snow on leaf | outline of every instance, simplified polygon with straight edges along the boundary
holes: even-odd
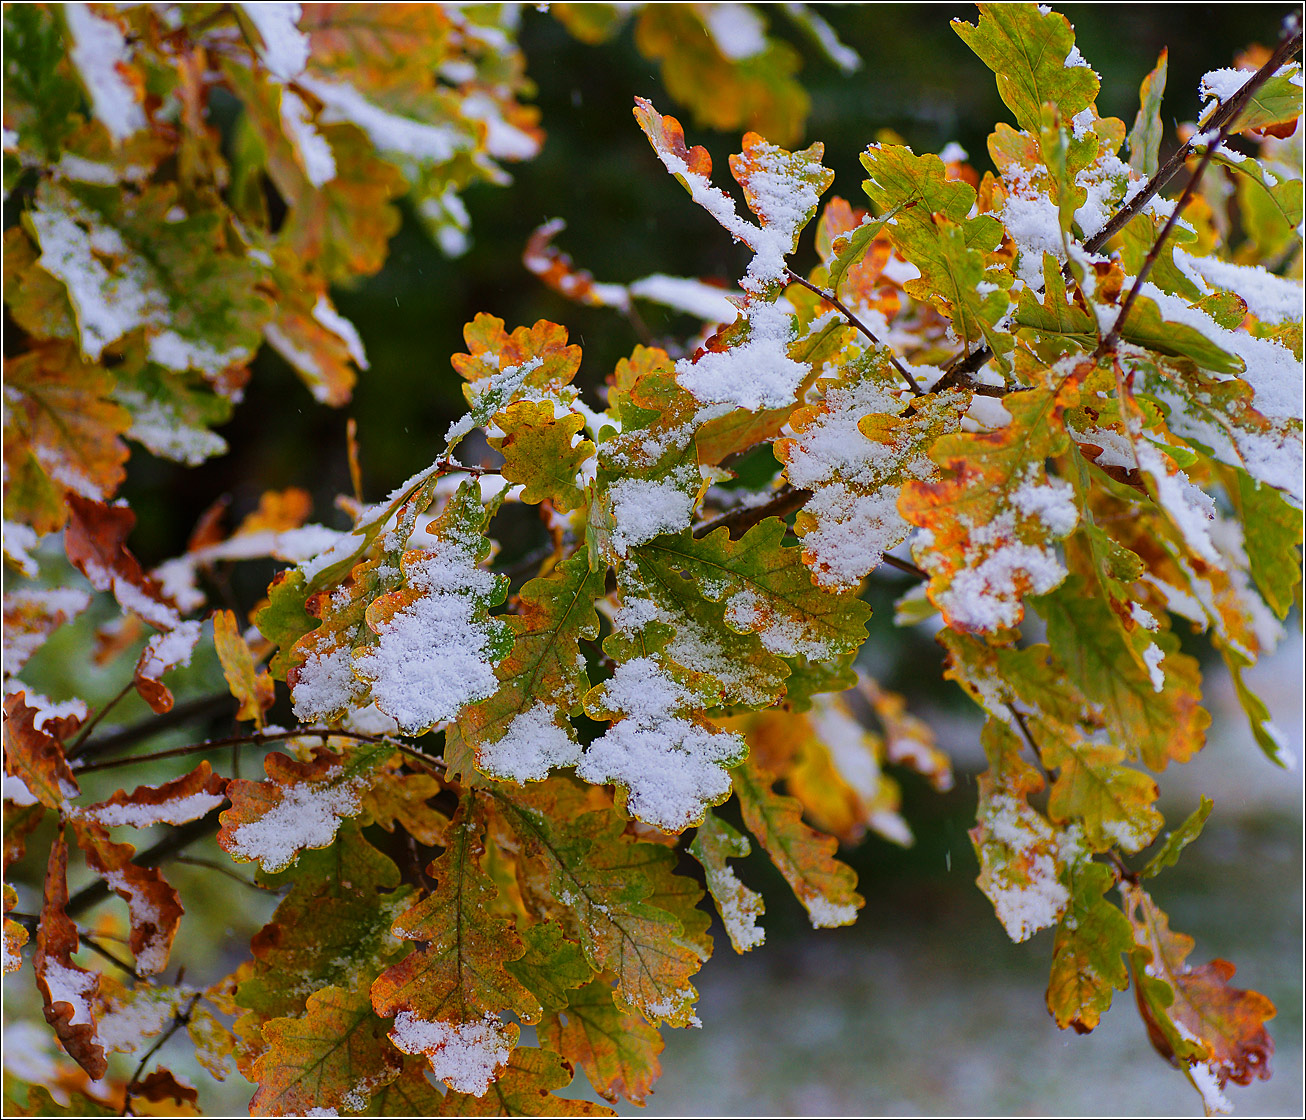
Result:
[[[1117,907],[1107,902],[1104,895],[1115,883],[1110,868],[1086,858],[1067,863],[1064,876],[1070,898],[1068,908],[1056,928],[1052,963],[1046,999],[1047,1006],[1061,1029],[1071,1026],[1080,1034],[1093,1030],[1112,1001],[1113,989],[1126,990],[1130,979],[1125,961],[1133,945],[1129,923]]]
[[[614,1111],[587,1101],[557,1097],[553,1091],[567,1087],[573,1078],[572,1067],[553,1051],[532,1047],[517,1047],[508,1058],[501,1073],[479,1094],[454,1090],[445,1096],[438,1114],[444,1116],[616,1116]]]
[[[493,667],[510,651],[510,628],[487,612],[503,600],[508,580],[479,567],[489,554],[490,545],[483,532],[489,517],[475,479],[462,484],[426,532],[436,541],[432,546],[411,548],[402,556],[403,587],[380,596],[366,608],[366,623],[378,640],[355,654],[354,665],[360,678],[368,683],[377,706],[395,719],[406,734],[421,733],[441,722],[453,720],[464,705],[493,695],[499,686]]]
[[[80,795],[77,782],[65,757],[61,740],[37,724],[39,709],[27,705],[25,691],[5,696],[4,708],[5,774],[21,780],[27,792],[26,796],[51,809],[60,810],[69,799]],[[69,737],[77,728],[75,723],[63,733]],[[6,798],[13,796],[6,791]]]
[[[978,27],[954,19],[952,28],[996,75],[999,94],[1024,130],[1037,134],[1043,104],[1053,102],[1064,120],[1069,120],[1093,103],[1100,85],[1098,77],[1088,66],[1068,66],[1066,60],[1074,50],[1074,31],[1066,17],[1042,6],[981,3]]]
[[[1136,945],[1133,954],[1134,976],[1138,991],[1138,1004],[1152,1044],[1165,1059],[1188,1067],[1199,1083],[1203,1075],[1221,1090],[1231,1081],[1241,1085],[1269,1077],[1274,1045],[1263,1023],[1277,1013],[1273,1003],[1262,994],[1229,985],[1236,967],[1220,958],[1193,969],[1186,961],[1194,946],[1193,938],[1171,931],[1167,916],[1140,886],[1124,883],[1120,887]]]
[[[429,1021],[410,1011],[401,1011],[396,1015],[389,1038],[404,1053],[427,1055],[434,1077],[445,1082],[454,1091],[482,1098],[510,1058],[521,1029],[516,1023],[504,1024],[497,1016],[489,1014],[476,1022]]]
[[[665,569],[679,572],[690,579],[707,599],[724,604],[726,623],[739,632],[757,634],[766,650],[783,657],[802,656],[823,661],[859,648],[865,637],[865,623],[870,611],[852,593],[832,592],[814,585],[802,560],[801,549],[783,547],[786,525],[778,518],[767,518],[734,542],[724,526],[699,539],[686,533],[673,537],[665,537],[642,546],[642,554]]]
[[[37,986],[43,999],[45,1016],[68,1054],[94,1079],[102,1077],[108,1068],[104,1050],[98,1039],[94,1004],[100,977],[76,964],[71,958],[80,946],[76,925],[66,912],[69,897],[67,882],[67,842],[61,829],[52,841],[45,882],[44,896],[33,961]]]
[[[748,839],[715,814],[708,812],[697,831],[688,851],[703,865],[707,885],[735,951],[740,954],[765,942],[765,932],[756,922],[764,912],[764,903],[761,895],[745,886],[726,862],[728,858],[742,858],[747,856],[751,849]]]
[[[1073,376],[1058,389],[1038,389],[1006,395],[1003,402],[1013,420],[1005,427],[992,432],[943,436],[930,452],[943,473],[939,482],[907,481],[898,505],[905,518],[922,529],[913,547],[914,557],[930,576],[928,595],[952,628],[972,632],[992,632],[1018,624],[1024,614],[1023,596],[1050,592],[1064,580],[1067,572],[1051,546],[1075,527],[1079,513],[1067,483],[1047,479],[1043,461],[1065,447],[1062,410],[1078,396]]]
[[[529,797],[517,792],[499,797],[500,809],[521,846],[522,875],[531,879],[566,919],[596,969],[608,969],[616,976],[618,1004],[637,1010],[651,1021],[664,1020],[678,1026],[690,1024],[697,994],[689,980],[704,961],[702,946],[687,936],[681,920],[649,899],[658,895],[677,897],[674,854],[662,845],[637,841],[625,833],[625,820],[609,809],[553,820],[536,803],[547,805],[557,795],[542,785]]]
[[[627,808],[633,816],[666,832],[678,832],[700,821],[707,807],[729,797],[730,783],[726,768],[742,759],[747,747],[737,735],[722,731],[694,712],[698,705],[692,692],[665,670],[654,656],[638,656],[619,663],[612,678],[596,686],[585,698],[585,711],[591,718],[613,720],[607,731],[587,746],[576,768],[577,776],[594,783],[617,782],[625,791]]]
[[[265,713],[272,705],[275,699],[273,682],[265,670],[256,668],[252,652],[239,631],[234,611],[222,610],[213,614],[214,642],[231,695],[241,704],[235,718],[253,721],[255,728],[261,730],[265,721]]]
[[[1123,746],[1092,742],[1067,729],[1058,728],[1059,734],[1040,722],[1036,733],[1044,764],[1058,769],[1047,806],[1048,817],[1060,825],[1078,821],[1084,831],[1086,841],[1093,850],[1102,851],[1117,845],[1127,852],[1137,852],[1151,842],[1164,822],[1153,806],[1159,790],[1154,779],[1122,763],[1127,753]]]
[[[154,786],[139,786],[129,795],[121,788],[107,799],[78,811],[82,820],[108,828],[123,826],[142,828],[161,823],[180,825],[203,817],[224,802],[227,779],[213,773],[209,763],[203,760],[190,773]]]
[[[541,1040],[548,1049],[581,1068],[598,1094],[612,1103],[623,1097],[635,1104],[643,1104],[661,1070],[658,1058],[664,1044],[659,1031],[637,1014],[621,1010],[614,1002],[611,975],[601,975],[570,995],[565,1008],[546,1017],[539,1029]]]
[[[1057,593],[1040,598],[1039,610],[1048,624],[1049,640],[1071,683],[1100,709],[1111,739],[1153,770],[1162,771],[1170,761],[1186,761],[1202,747],[1211,716],[1200,706],[1200,675],[1197,661],[1178,650],[1178,641],[1166,632],[1154,636],[1165,654],[1165,682],[1159,693],[1144,665],[1140,665],[1134,645],[1140,636],[1126,634],[1119,618],[1103,600],[1085,593],[1081,577],[1073,576]]]
[[[1290,63],[1268,79],[1252,95],[1229,130],[1231,134],[1293,123],[1301,116],[1303,109],[1303,92],[1300,64]],[[1205,97],[1218,99],[1222,103],[1232,97],[1250,77],[1252,72],[1221,70],[1207,73],[1202,80],[1201,90]],[[1235,82],[1229,83],[1221,80],[1231,74],[1235,75]],[[1204,106],[1203,118],[1213,106]]]
[[[884,553],[902,543],[912,530],[897,509],[898,494],[905,479],[932,479],[938,470],[927,454],[938,437],[957,428],[970,400],[964,391],[930,395],[918,401],[910,417],[899,416],[902,406],[883,372],[848,382],[824,382],[820,402],[797,409],[789,421],[794,434],[776,441],[775,450],[791,485],[814,492],[796,518],[795,527],[803,542],[803,558],[819,586],[850,591],[881,562]]]
[[[131,50],[121,28],[116,22],[91,11],[88,4],[74,3],[65,5],[64,16],[71,39],[69,55],[90,98],[94,114],[105,126],[115,141],[119,142],[147,125],[140,102],[145,79],[131,63]]]
[[[180,619],[174,607],[166,601],[157,582],[143,572],[136,558],[125,546],[125,541],[136,521],[134,513],[125,505],[107,505],[69,492],[66,496],[70,517],[64,540],[64,547],[70,562],[81,571],[97,590],[111,591],[123,609],[134,613],[160,630],[170,631],[179,625]]]
[[[470,426],[484,425],[498,412],[518,400],[566,399],[559,394],[569,385],[580,365],[581,347],[567,343],[567,329],[546,320],[538,320],[532,328],[518,327],[509,335],[502,320],[481,312],[463,329],[468,352],[452,355],[451,362],[455,370],[466,382],[463,392],[471,408]]]
[[[864,151],[860,159],[869,175],[862,186],[880,210],[897,212],[888,233],[903,257],[917,268],[922,275],[905,283],[904,290],[913,298],[931,305],[950,320],[954,333],[968,348],[986,342],[1005,368],[1013,338],[998,327],[1010,307],[1011,271],[1004,266],[989,267],[988,257],[1002,241],[1003,225],[989,213],[970,216],[977,194],[966,182],[949,178],[941,158],[929,154],[917,157],[905,146],[873,144]]]
[[[339,407],[349,401],[358,370],[366,370],[370,367],[354,325],[337,313],[325,291],[317,291],[315,300],[313,290],[302,283],[287,283],[278,288],[275,314],[264,328],[264,338],[299,374],[317,402]]]
[[[330,846],[342,819],[358,814],[361,809],[361,794],[373,779],[373,772],[394,749],[386,744],[360,744],[342,756],[323,746],[314,747],[312,760],[305,763],[275,751],[263,761],[269,779],[260,783],[236,778],[226,788],[232,807],[222,813],[218,843],[238,861],[257,860],[266,871],[280,871],[290,866],[302,850]]]
[[[424,944],[380,975],[372,986],[372,1000],[378,1014],[388,1017],[408,1013],[424,1024],[442,1022],[452,1031],[472,1030],[509,1010],[526,1022],[538,1022],[543,1011],[538,1001],[504,967],[526,951],[512,921],[493,912],[498,890],[484,872],[484,825],[468,793],[447,831],[445,852],[427,869],[436,882],[434,890],[397,918],[391,930],[395,935]]]
[[[165,968],[183,912],[178,893],[164,879],[158,868],[141,866],[130,861],[135,852],[133,845],[113,842],[106,827],[94,820],[80,819],[74,815],[72,822],[77,840],[85,855],[88,867],[128,904],[130,927],[129,946],[136,960],[136,971],[143,976],[157,975]]]
[[[176,218],[177,190],[173,185],[153,187],[132,194],[109,187],[47,182],[41,185],[30,217],[42,250],[40,265],[66,285],[77,317],[82,352],[88,360],[98,360],[104,348],[138,327],[147,328],[149,357],[172,370],[196,369],[216,381],[230,368],[243,366],[259,347],[263,325],[272,313],[271,303],[257,287],[258,265],[227,252],[225,225],[219,211],[209,210]]]
[[[556,418],[553,401],[521,401],[501,410],[497,424],[503,434],[489,439],[490,444],[505,457],[500,473],[508,482],[524,484],[521,500],[529,505],[548,500],[561,512],[579,508],[587,500],[577,481],[586,463],[595,453],[595,444],[579,435],[585,427],[585,418],[573,411]]]
[[[131,415],[111,399],[114,377],[98,364],[84,361],[70,343],[56,342],[38,346],[5,361],[4,453],[6,518],[27,523],[42,534],[61,528],[67,516],[63,493],[67,489],[90,499],[110,500],[125,477],[124,466],[130,453],[121,438],[130,427]]]
[[[857,878],[852,869],[835,858],[836,840],[810,828],[802,820],[800,802],[772,791],[775,777],[749,762],[732,770],[733,783],[745,825],[772,860],[807,911],[812,926],[819,929],[853,924],[864,899],[854,890]]]
[[[86,591],[74,588],[24,588],[6,592],[3,599],[3,657],[5,674],[17,674],[28,660],[57,628],[78,615],[89,605],[91,596]]]
[[[883,689],[873,678],[859,672],[858,688],[871,707],[884,732],[886,760],[892,764],[909,768],[928,780],[936,791],[945,792],[953,787],[952,759],[937,745],[934,733],[928,724],[906,710],[906,702],[900,694]]]
[[[305,1114],[314,1109],[359,1110],[376,1091],[399,1075],[402,1057],[386,1039],[387,1023],[374,1012],[366,989],[327,986],[308,996],[305,1015],[273,1019],[263,1025],[263,1036],[268,1048],[256,1061],[251,1072],[258,1088],[249,1104],[253,1115]]]
[[[984,727],[983,742],[991,765],[979,779],[979,806],[976,825],[969,833],[981,866],[977,884],[993,904],[998,917],[1012,941],[1023,941],[1038,931],[1058,923],[1070,905],[1070,894],[1062,879],[1065,862],[1060,836],[1044,816],[1029,804],[1028,796],[1041,790],[1045,784],[1037,772],[1020,758],[1020,742],[1005,724],[990,718]]]
[[[456,729],[458,735],[477,750],[477,766],[492,775],[519,781],[543,779],[553,766],[573,765],[579,756],[579,745],[567,717],[578,708],[588,686],[580,659],[579,639],[596,637],[599,623],[592,604],[603,594],[604,572],[591,572],[582,552],[560,563],[550,575],[532,580],[521,589],[518,612],[504,617],[513,635],[513,648],[495,669],[500,684],[491,696],[462,708]]]
[[[269,922],[251,939],[252,960],[237,989],[237,1004],[252,1011],[259,1020],[300,1017],[305,1013],[307,996],[330,985],[352,991],[365,991],[379,971],[394,960],[403,945],[390,933],[393,920],[411,901],[412,888],[400,885],[396,865],[363,838],[357,821],[345,821],[328,847],[303,853],[293,868],[281,877],[291,885]]]
[[[134,673],[133,684],[139,694],[157,714],[170,711],[174,701],[171,691],[162,682],[162,675],[172,667],[189,665],[193,651],[201,635],[201,623],[194,620],[180,622],[172,629],[150,638],[140,655]]]

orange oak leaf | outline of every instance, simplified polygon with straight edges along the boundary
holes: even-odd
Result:
[[[79,818],[106,827],[128,826],[142,828],[157,824],[180,825],[204,816],[224,802],[228,779],[214,773],[208,761],[201,761],[190,773],[155,786],[139,786],[129,795],[121,788],[107,799],[81,810]]]
[[[170,1101],[179,1106],[195,1106],[198,1102],[198,1091],[193,1087],[181,1083],[171,1071],[161,1068],[156,1068],[148,1074],[133,1083],[131,1095],[133,1099],[141,1099],[161,1103]],[[179,1114],[187,1114],[179,1110]]]
[[[237,860],[258,860],[266,872],[276,872],[290,866],[302,850],[326,847],[331,843],[341,820],[361,812],[360,794],[373,782],[373,771],[394,752],[388,744],[359,744],[341,755],[322,745],[313,748],[311,761],[303,762],[275,751],[263,761],[268,781],[232,780],[226,789],[232,807],[222,813],[217,842]]]
[[[1235,988],[1229,984],[1236,966],[1220,958],[1193,969],[1186,961],[1194,946],[1193,938],[1170,930],[1168,918],[1142,887],[1127,882],[1120,885],[1137,948],[1132,955],[1138,1005],[1153,1045],[1163,1057],[1182,1068],[1186,1067],[1210,1105],[1211,1080],[1217,1094],[1229,1081],[1246,1086],[1255,1078],[1269,1079],[1273,1042],[1263,1024],[1277,1013],[1273,1002],[1258,992]]]
[[[6,519],[26,521],[42,534],[61,528],[66,516],[63,494],[65,490],[109,500],[124,478],[129,451],[122,438],[131,424],[131,414],[110,398],[114,376],[100,366],[82,359],[73,343],[55,342],[34,347],[18,357],[5,360],[4,458]]]
[[[58,809],[65,805],[68,799],[79,795],[79,787],[64,754],[61,740],[37,725],[41,711],[26,704],[26,693],[22,691],[4,697],[5,773],[20,779],[34,798],[47,808]],[[61,732],[69,736],[75,728],[74,724]]]
[[[855,890],[857,875],[852,869],[835,858],[837,843],[834,838],[817,832],[803,822],[800,803],[796,799],[775,793],[772,788],[775,777],[746,762],[731,772],[745,825],[770,857],[807,911],[813,928],[826,928],[853,924],[864,900]]]
[[[128,903],[130,922],[129,946],[136,960],[136,971],[143,976],[156,975],[166,966],[174,938],[184,911],[177,893],[164,879],[158,868],[140,866],[130,861],[136,850],[131,844],[112,842],[108,829],[94,821],[72,817],[73,829],[90,869]]]
[[[94,1003],[101,976],[76,964],[71,958],[80,946],[76,925],[66,912],[69,897],[67,882],[67,842],[61,829],[52,842],[45,883],[44,900],[37,932],[34,965],[37,987],[43,997],[45,1017],[68,1053],[93,1079],[102,1078],[107,1069],[105,1050],[98,1039]]]

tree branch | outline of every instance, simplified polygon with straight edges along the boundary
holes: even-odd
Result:
[[[146,740],[159,733],[211,714],[216,715],[229,707],[234,715],[236,701],[227,691],[200,698],[175,707],[170,711],[150,718],[90,742],[71,747],[66,753],[66,758],[89,758]]]
[[[790,268],[785,269],[791,279],[815,293],[823,300],[836,308],[845,318],[852,325],[877,346],[883,346],[894,369],[904,378],[914,395],[919,396],[924,395],[925,391],[887,345],[881,342],[860,319],[851,312],[837,297],[833,291],[821,289]]]
[[[720,527],[728,528],[732,539],[737,539],[736,530],[745,530],[771,516],[784,516],[801,508],[812,496],[812,492],[804,489],[798,489],[786,484],[777,491],[775,495],[763,505],[736,507],[694,528],[693,537],[698,540]]]

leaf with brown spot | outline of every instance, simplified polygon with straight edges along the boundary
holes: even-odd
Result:
[[[438,1116],[616,1116],[611,1109],[585,1101],[557,1097],[553,1091],[568,1086],[573,1076],[571,1067],[553,1052],[533,1047],[517,1047],[499,1076],[492,1082],[484,1095],[477,1097],[452,1090],[445,1095]]]
[[[315,1109],[343,1109],[352,1111],[364,1103],[370,1094],[399,1075],[403,1057],[386,1038],[388,1024],[374,1012],[366,988],[325,987],[309,996],[304,1016],[273,1019],[262,1027],[268,1049],[255,1063],[251,1074],[259,1086],[249,1105],[255,1115],[303,1114]]]
[[[1228,982],[1235,973],[1235,965],[1219,958],[1194,969],[1185,960],[1194,947],[1193,938],[1170,930],[1167,916],[1141,887],[1125,882],[1120,886],[1136,944],[1133,960],[1139,1008],[1154,1047],[1168,1060],[1190,1066],[1205,1065],[1221,1089],[1230,1081],[1245,1086],[1255,1079],[1269,1079],[1273,1042],[1263,1024],[1277,1013],[1273,1002],[1258,992],[1233,988]]]

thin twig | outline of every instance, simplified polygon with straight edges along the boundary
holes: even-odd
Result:
[[[134,679],[126,684],[117,694],[103,705],[81,730],[76,738],[66,752],[66,757],[74,757],[91,732],[111,709],[126,697],[133,687]]]
[[[1015,719],[1026,742],[1030,748],[1036,764],[1050,787],[1054,780],[1053,775],[1044,763],[1036,741],[1029,728],[1024,715],[1012,704],[1008,702],[1006,706]]]
[[[1214,114],[1206,129],[1186,142],[1179,151],[1191,153],[1194,143],[1203,136],[1209,137],[1213,128],[1218,129],[1214,138],[1206,140],[1205,149],[1198,164],[1148,253],[1111,329],[1101,341],[1096,353],[1100,356],[1110,352],[1116,344],[1128,315],[1180,215],[1193,196],[1197,186],[1216,152],[1227,140],[1244,106],[1281,65],[1283,60],[1301,47],[1302,37],[1300,32],[1280,46],[1273,56]]]
[[[169,858],[171,862],[202,867],[209,869],[224,875],[253,890],[262,891],[258,884],[241,876],[229,868],[215,861],[180,855],[174,855]]]
[[[914,395],[919,396],[924,395],[925,391],[887,345],[881,342],[871,330],[839,300],[833,291],[821,288],[807,280],[791,268],[786,268],[786,272],[792,280],[809,289],[840,312],[848,322],[868,338],[874,344],[883,347],[893,368],[904,378]]]
[[[354,741],[373,742],[387,741],[387,737],[326,728],[308,728],[271,732],[253,732],[242,735],[208,740],[187,746],[147,754],[126,756],[73,768],[78,774],[110,769],[142,762],[152,761],[215,750],[229,746],[238,747],[250,745],[258,745],[302,737],[326,739],[331,737],[346,738]]]
[[[720,527],[729,528],[732,539],[736,536],[736,530],[750,527],[770,516],[784,516],[802,507],[813,496],[811,491],[785,485],[778,490],[774,496],[762,505],[736,507],[696,527],[693,532],[694,539],[700,539]]]
[[[90,949],[111,963],[138,982],[144,980],[134,968],[102,946],[96,939],[79,930],[78,934],[80,941]]]
[[[120,1115],[127,1116],[131,1107],[133,1089],[140,1085],[140,1078],[145,1069],[154,1056],[171,1038],[179,1029],[188,1024],[194,1009],[202,994],[197,992],[191,998],[184,1011],[174,1014],[172,1022],[155,1043],[146,1051],[126,1087],[124,1093],[124,1099]]]
[[[912,563],[887,554],[882,555],[882,562],[886,565],[922,580],[926,580],[930,577],[924,570]]]
[[[235,709],[236,701],[228,691],[200,698],[177,706],[168,712],[155,716],[77,747],[71,747],[65,752],[68,759],[88,758],[143,741],[164,731],[210,714],[217,714],[227,707]]]

